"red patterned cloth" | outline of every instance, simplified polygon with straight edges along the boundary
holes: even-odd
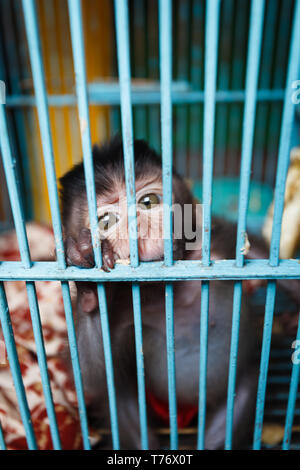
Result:
[[[67,336],[65,319],[60,282],[39,281],[35,283],[45,344],[50,382],[62,446],[63,449],[82,449],[81,429],[77,411],[76,395],[61,354],[67,346]],[[25,283],[21,281],[10,281],[5,283],[5,289],[11,317],[21,370],[37,442],[39,449],[52,449],[52,443],[39,370]],[[2,332],[0,327],[0,418],[7,449],[27,449],[26,437],[20,415],[15,391],[5,349]],[[32,223],[27,225],[27,232],[32,260],[53,260],[54,248],[54,239],[51,230],[40,225]],[[20,260],[15,232],[9,232],[0,236],[0,261]]]

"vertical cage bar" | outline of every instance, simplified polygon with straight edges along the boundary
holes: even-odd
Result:
[[[55,234],[56,252],[57,259],[60,267],[65,268],[64,248],[63,244],[59,205],[57,189],[54,162],[49,119],[48,112],[47,98],[44,78],[44,74],[40,48],[38,29],[35,8],[34,0],[22,0],[25,25],[30,57],[35,93],[37,101],[37,107],[43,152],[44,157],[49,196],[54,234]]]
[[[164,220],[164,261],[166,266],[171,266],[173,262],[172,217],[172,169],[173,165],[172,130],[172,99],[171,95],[172,79],[172,6],[169,0],[159,1],[159,37],[160,59],[161,95],[161,125],[162,147],[163,184]]]
[[[30,267],[31,263],[28,242],[21,203],[14,169],[14,165],[7,132],[8,132],[3,105],[1,105],[0,114],[0,125],[1,149],[3,157],[3,164],[8,186],[9,195],[13,211],[13,216],[21,255],[21,259],[25,267]],[[37,356],[41,374],[41,378],[45,399],[47,412],[49,419],[50,428],[54,449],[60,449],[61,446],[56,417],[51,390],[43,338],[38,304],[36,294],[34,282],[26,282],[26,286],[30,312],[37,351]]]
[[[205,434],[206,412],[206,393],[207,371],[207,357],[208,335],[208,326],[209,304],[209,281],[202,281],[201,290],[201,306],[200,329],[200,359],[199,382],[199,401],[198,424],[198,428],[197,449],[202,451],[205,447]]]
[[[89,440],[87,415],[85,403],[83,386],[78,352],[74,322],[72,310],[72,305],[69,286],[68,282],[64,281],[61,284],[64,307],[66,320],[71,361],[78,404],[78,410],[82,433],[83,446],[85,450],[90,450],[91,446]]]
[[[163,193],[163,205],[164,203],[163,216],[164,250],[164,262],[166,266],[171,266],[173,262],[172,208],[172,171],[173,167],[172,130],[172,100],[171,96],[172,80],[172,4],[170,0],[159,0],[159,40],[160,62],[161,100],[161,129],[162,151]],[[174,316],[173,293],[173,283],[167,282],[165,288],[166,331],[167,347],[168,387],[170,432],[170,448],[175,450],[178,446],[177,410],[176,393],[175,353],[174,338]]]
[[[123,145],[126,189],[128,214],[128,228],[131,265],[136,268],[139,264],[138,255],[138,235],[137,224],[134,163],[133,129],[132,114],[131,87],[130,54],[128,11],[128,5],[127,0],[115,0],[115,9],[117,52],[120,89],[121,114]],[[148,449],[146,401],[144,370],[143,346],[142,339],[142,323],[141,310],[140,287],[137,282],[132,285],[132,290],[134,321],[136,352],[137,366],[138,392],[139,413],[141,434],[141,444],[143,449]]]
[[[211,216],[212,190],[214,147],[215,119],[215,102],[217,73],[218,51],[219,18],[220,8],[220,0],[212,0],[207,3],[206,8],[205,55],[204,112],[204,128],[203,157],[203,194],[202,198],[203,210],[202,237],[202,261],[207,267],[210,263]]]
[[[43,337],[38,302],[34,282],[27,281],[26,285],[28,300],[34,335],[41,378],[45,399],[46,407],[53,444],[55,450],[61,450],[61,443],[55,411],[49,377],[47,363],[46,354]]]
[[[140,293],[140,287],[138,283],[132,283],[133,309],[134,314],[135,334],[136,352],[137,372],[138,390],[139,412],[140,416],[141,442],[141,447],[144,451],[148,449],[147,415],[145,386],[144,369],[143,347],[142,334],[141,300]]]
[[[51,137],[47,102],[47,98],[40,47],[37,23],[34,0],[23,0],[23,8],[26,32],[29,48],[31,65],[37,104],[43,149],[50,203],[53,228],[55,240],[57,258],[60,268],[64,269],[66,266],[62,236],[62,232],[59,208],[53,152]],[[75,386],[79,403],[79,410],[83,439],[85,448],[90,448],[89,443],[87,421],[85,406],[80,409],[83,402],[81,377],[74,372]],[[67,301],[70,294],[68,284],[67,287],[62,289],[64,304],[69,306],[70,310],[66,312],[66,317],[72,318],[71,303]],[[79,362],[76,364],[72,361],[73,371],[80,368]],[[70,334],[70,325],[67,321],[68,334]]]
[[[73,56],[76,84],[76,90],[78,105],[78,110],[83,156],[83,160],[86,183],[86,187],[91,234],[96,267],[100,268],[102,263],[101,254],[101,246],[98,235],[98,229],[97,208],[94,172],[90,131],[90,124],[88,100],[87,89],[87,82],[85,62],[84,41],[83,37],[82,18],[82,14],[80,0],[70,0],[68,3],[69,7],[70,27]]]
[[[246,232],[247,214],[249,199],[250,176],[252,159],[255,122],[256,102],[257,86],[258,82],[262,39],[264,19],[264,8],[265,4],[264,0],[253,0],[251,7],[250,26],[248,46],[248,53],[245,92],[246,97],[244,112],[241,165],[238,220],[237,231],[236,254],[236,263],[238,267],[243,266],[244,260],[244,247],[246,240]],[[242,295],[242,281],[237,281],[234,286],[233,311],[231,341],[227,399],[227,413],[226,430],[225,449],[231,449],[232,445],[232,437],[234,410],[234,404],[236,373],[236,368],[238,353],[239,331],[240,316]]]
[[[78,102],[78,108],[79,116],[84,169],[89,213],[92,241],[96,267],[101,268],[102,262],[101,247],[98,235],[97,204],[91,142],[89,112],[87,92],[87,84],[85,66],[85,58],[83,34],[81,5],[80,0],[69,0],[68,4],[69,12],[71,37],[76,83],[76,90]],[[110,336],[105,288],[102,283],[97,283],[97,288],[104,352],[109,402],[112,437],[113,445],[114,449],[119,449],[119,438],[116,397],[112,356]]]
[[[17,234],[21,259],[25,267],[30,267],[31,263],[29,249],[22,208],[20,204],[19,192],[18,189],[15,176],[15,168],[16,162],[12,155],[10,145],[8,134],[8,130],[4,106],[2,103],[0,106],[0,142],[3,164],[12,210],[15,220],[14,222]]]
[[[236,378],[236,371],[238,355],[239,331],[240,318],[242,295],[242,281],[238,281],[234,283],[233,304],[232,325],[231,338],[228,381],[227,400],[227,412],[226,427],[225,450],[230,450],[232,447],[232,436],[233,426],[234,406],[235,390]]]
[[[300,65],[300,0],[297,0],[295,7],[288,66],[285,95],[282,119],[278,158],[274,203],[274,210],[271,242],[270,251],[270,266],[277,266],[279,262],[279,256],[282,216],[284,203],[285,185],[289,162],[289,155],[293,125],[295,106],[292,99],[292,81],[296,80]],[[261,365],[258,386],[253,449],[260,449],[261,443],[261,436],[263,424],[264,408],[266,385],[271,340],[273,316],[276,291],[276,281],[269,281],[267,289],[266,309],[261,358]]]
[[[248,208],[250,179],[255,123],[256,101],[257,87],[259,72],[264,16],[264,0],[254,0],[251,7],[250,28],[248,48],[248,55],[246,76],[244,117],[243,124],[242,154],[241,163],[239,202],[236,253],[236,258],[237,266],[243,266],[244,258],[244,248],[246,232],[247,212]]]
[[[286,84],[286,90],[285,95],[280,138],[276,179],[274,203],[274,211],[270,252],[270,262],[271,266],[277,266],[279,261],[279,256],[282,216],[284,203],[285,185],[289,162],[289,150],[290,150],[295,108],[292,98],[293,91],[292,84],[298,77],[300,66],[300,0],[297,0],[295,8],[289,59]]]
[[[167,282],[165,286],[165,301],[166,323],[166,336],[168,377],[168,389],[169,411],[170,435],[170,449],[175,451],[178,447],[178,437],[177,414],[176,385],[175,355],[174,323],[174,306],[173,283]]]
[[[254,433],[253,448],[255,450],[259,450],[261,445],[261,439],[263,423],[264,410],[266,387],[267,383],[268,367],[270,351],[273,319],[276,291],[276,281],[268,281],[265,310],[265,315],[262,345],[260,367],[258,386],[257,395]]]
[[[107,306],[106,292],[103,283],[97,283],[97,291],[99,303],[99,307],[103,342],[104,353],[106,373],[109,402],[111,424],[112,440],[114,449],[119,451],[120,445],[119,436],[118,421],[117,410],[116,395],[114,379],[114,375],[112,355],[109,324]]]
[[[128,5],[126,0],[115,0],[116,31],[117,43],[118,68],[119,72],[120,92],[121,114],[123,143],[125,174],[126,188],[128,211],[128,225],[131,265],[134,267],[138,266],[138,249],[135,188],[134,158],[133,139],[132,109],[131,98],[131,75],[130,68],[129,45]]]
[[[7,303],[3,282],[0,282],[0,318],[2,330],[5,342],[10,367],[17,396],[21,416],[25,431],[28,447],[31,451],[37,449],[37,445],[32,423],[30,412],[25,391],[20,368],[14,336],[11,320]]]
[[[202,232],[202,263],[207,267],[210,263],[211,221],[212,187],[214,151],[215,115],[215,100],[217,77],[218,49],[219,22],[220,8],[220,0],[213,0],[206,3],[205,34],[205,61],[204,84],[204,118],[203,141],[203,174],[202,185],[203,189],[202,200],[203,207]],[[206,399],[207,352],[208,337],[209,299],[209,281],[202,281],[201,286],[201,310],[200,331],[199,398],[198,427],[198,435],[197,448],[201,450],[205,448]]]
[[[3,429],[2,430],[1,420],[0,422],[0,450],[6,450],[6,446],[4,438]]]
[[[292,429],[294,418],[295,407],[297,396],[297,392],[299,384],[300,368],[300,364],[299,359],[295,359],[293,362],[290,384],[288,400],[286,415],[285,425],[285,429],[282,447],[283,450],[288,450],[290,447],[292,433]],[[300,314],[299,312],[298,322],[298,326],[296,338],[296,349],[300,342]]]

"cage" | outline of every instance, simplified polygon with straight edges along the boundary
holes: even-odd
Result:
[[[291,358],[300,335],[276,338],[276,311],[298,310],[276,292],[276,279],[300,279],[300,266],[296,250],[282,257],[280,241],[285,232],[292,233],[291,223],[297,226],[296,214],[286,222],[285,191],[292,147],[297,161],[299,137],[300,0],[158,0],[84,0],[1,0],[0,58],[1,98],[0,104],[1,182],[0,219],[1,223],[0,310],[3,339],[0,349],[8,360],[22,425],[13,411],[14,433],[4,405],[12,399],[0,381],[0,448],[93,448],[89,429],[74,324],[70,281],[94,281],[97,285],[105,359],[113,449],[120,449],[118,419],[105,284],[110,281],[131,283],[135,332],[141,448],[148,449],[147,423],[140,282],[164,282],[169,390],[169,426],[160,433],[170,438],[163,446],[176,450],[188,435],[195,435],[198,449],[205,449],[208,300],[210,284],[217,280],[235,282],[232,303],[232,327],[227,400],[226,449],[232,449],[233,422],[242,288],[242,279],[267,280],[267,289],[258,291],[255,301],[263,326],[253,437],[248,446],[252,448],[299,448],[299,411],[297,407],[299,371],[298,361]],[[127,197],[128,205],[135,203],[133,138],[145,138],[162,156],[164,202],[172,206],[172,165],[187,180],[194,194],[203,203],[203,256],[201,262],[174,261],[172,257],[172,217],[167,209],[164,214],[164,262],[139,262],[135,237],[130,238],[130,265],[118,265],[109,273],[101,272],[101,249],[96,242],[97,232],[96,198],[92,157],[92,143],[104,141],[119,132],[123,137]],[[188,431],[178,429],[175,376],[173,283],[181,280],[201,280],[199,396],[198,419]],[[96,267],[90,270],[66,266],[56,180],[83,157],[84,162],[90,221]],[[62,301],[61,312],[56,319],[65,319],[76,394],[66,406],[67,398],[55,400],[67,382],[56,383],[53,377],[57,373],[45,310],[51,308],[51,295],[56,295],[61,288]],[[211,214],[221,215],[237,223],[236,259],[210,260]],[[245,260],[243,250],[247,229],[260,234],[273,198],[269,259]],[[50,246],[54,243],[56,255],[53,260],[45,259],[36,246],[37,238]],[[38,378],[33,386],[25,372],[33,354]],[[25,282],[23,292],[28,302],[27,317],[16,314],[23,300],[19,281]],[[49,420],[45,436],[38,425],[46,416]],[[7,381],[8,364],[4,361],[0,373]],[[34,406],[39,387],[42,396],[39,408]],[[65,415],[75,424],[67,429]],[[15,228],[17,241],[6,230]],[[78,419],[71,413],[78,407]],[[28,221],[35,221],[43,225],[33,226]],[[53,237],[46,227],[52,225]],[[48,300],[42,310],[42,298]]]

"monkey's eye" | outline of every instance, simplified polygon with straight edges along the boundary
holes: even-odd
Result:
[[[117,215],[113,213],[105,213],[103,216],[99,217],[99,229],[103,231],[107,231],[108,230],[114,225],[118,222],[119,219]]]
[[[151,209],[160,204],[160,196],[156,194],[152,193],[150,194],[144,195],[138,202],[138,203],[143,210],[147,210]]]

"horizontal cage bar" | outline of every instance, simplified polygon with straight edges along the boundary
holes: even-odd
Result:
[[[121,100],[119,89],[115,90],[108,90],[104,87],[99,87],[99,90],[89,91],[88,96],[90,105],[119,105]],[[183,104],[204,103],[204,91],[173,91],[171,95],[173,104]],[[160,104],[161,100],[161,96],[159,91],[145,92],[141,92],[132,90],[131,96],[133,105],[143,105]],[[246,90],[217,90],[215,96],[216,102],[231,103],[237,102],[237,103],[245,101],[246,97]],[[77,106],[77,101],[76,96],[72,94],[48,94],[48,105],[53,107],[70,106]],[[36,105],[36,100],[34,96],[29,95],[8,95],[6,99],[6,105],[9,107],[30,107]],[[283,101],[285,94],[285,90],[281,89],[267,89],[263,90],[258,90],[256,99],[261,102],[266,101],[266,102]]]
[[[56,262],[33,262],[31,268],[25,268],[21,262],[16,261],[2,262],[0,266],[0,280],[56,280],[85,281],[89,280],[94,282],[111,281],[169,281],[198,279],[215,280],[269,279],[300,279],[300,264],[298,260],[281,260],[278,266],[273,267],[269,265],[269,260],[247,260],[243,267],[236,267],[236,260],[219,260],[217,261],[212,261],[210,266],[204,266],[201,261],[176,261],[172,266],[166,267],[163,262],[142,262],[139,266],[134,268],[130,266],[117,264],[113,270],[108,273],[96,268],[89,269],[74,267],[68,267],[62,270]]]

